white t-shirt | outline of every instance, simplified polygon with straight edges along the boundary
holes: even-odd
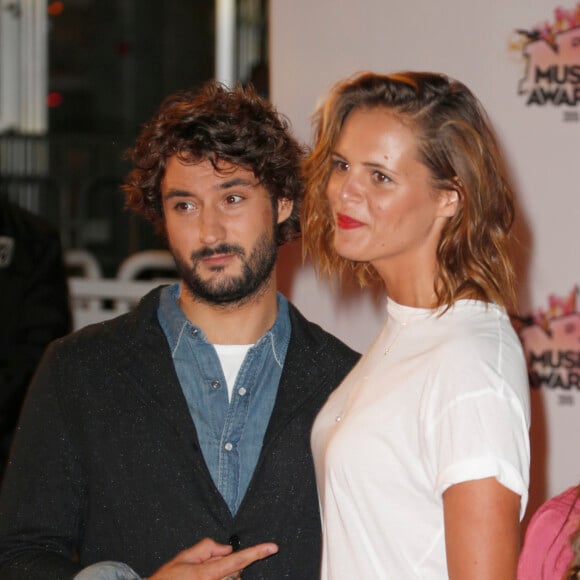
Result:
[[[439,318],[432,311],[398,305],[391,300],[387,307],[388,320],[368,351],[326,403],[313,425],[312,444],[322,513],[324,542],[321,580],[384,579],[448,579],[445,550],[442,492],[455,483],[492,476],[521,497],[521,517],[525,512],[529,474],[529,386],[524,355],[519,341],[504,310],[496,305],[463,299]]]
[[[228,397],[228,401],[231,401],[233,387],[236,381],[237,376],[248,351],[254,344],[231,345],[213,344],[218,356],[226,382]]]

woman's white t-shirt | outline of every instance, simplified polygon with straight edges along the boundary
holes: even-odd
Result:
[[[442,493],[450,486],[460,482],[494,476],[500,483],[521,496],[521,517],[525,511],[529,478],[529,386],[523,349],[503,308],[473,300],[461,300],[441,316],[430,310],[407,307],[388,301],[386,323],[369,350],[327,402],[314,423],[312,441],[323,523],[323,546],[322,580],[383,579],[448,579],[445,551]]]

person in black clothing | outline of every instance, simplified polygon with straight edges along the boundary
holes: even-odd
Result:
[[[4,470],[13,434],[29,382],[46,347],[51,341],[68,333],[71,328],[71,318],[66,277],[59,234],[47,221],[11,202],[5,194],[0,193],[0,286],[2,298],[0,302],[0,473]]]
[[[251,88],[231,88],[210,81],[200,91],[171,94],[142,130],[129,154],[133,167],[123,183],[127,206],[153,223],[167,240],[179,273],[180,282],[152,290],[131,313],[83,329],[53,343],[45,355],[28,393],[0,498],[0,580],[188,579],[219,580],[243,568],[243,580],[313,580],[319,576],[321,528],[309,434],[317,411],[359,358],[359,354],[306,318],[277,290],[276,271],[278,247],[300,236],[299,212],[304,189],[301,167],[303,149],[291,135],[287,121]]]

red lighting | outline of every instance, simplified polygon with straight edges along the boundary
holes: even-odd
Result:
[[[130,50],[130,46],[129,42],[125,40],[122,40],[115,44],[115,52],[120,55],[124,56],[128,54]]]
[[[51,92],[47,97],[47,99],[46,99],[48,107],[53,108],[57,107],[61,105],[63,101],[63,99],[62,95],[58,92]]]
[[[51,16],[57,16],[61,14],[64,9],[64,5],[62,1],[54,1],[49,4],[48,9],[48,14]]]

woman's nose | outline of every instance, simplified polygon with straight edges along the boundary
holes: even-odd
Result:
[[[345,175],[340,184],[339,191],[340,198],[344,201],[357,201],[361,199],[362,194],[362,190],[360,181],[354,172],[350,172]]]

